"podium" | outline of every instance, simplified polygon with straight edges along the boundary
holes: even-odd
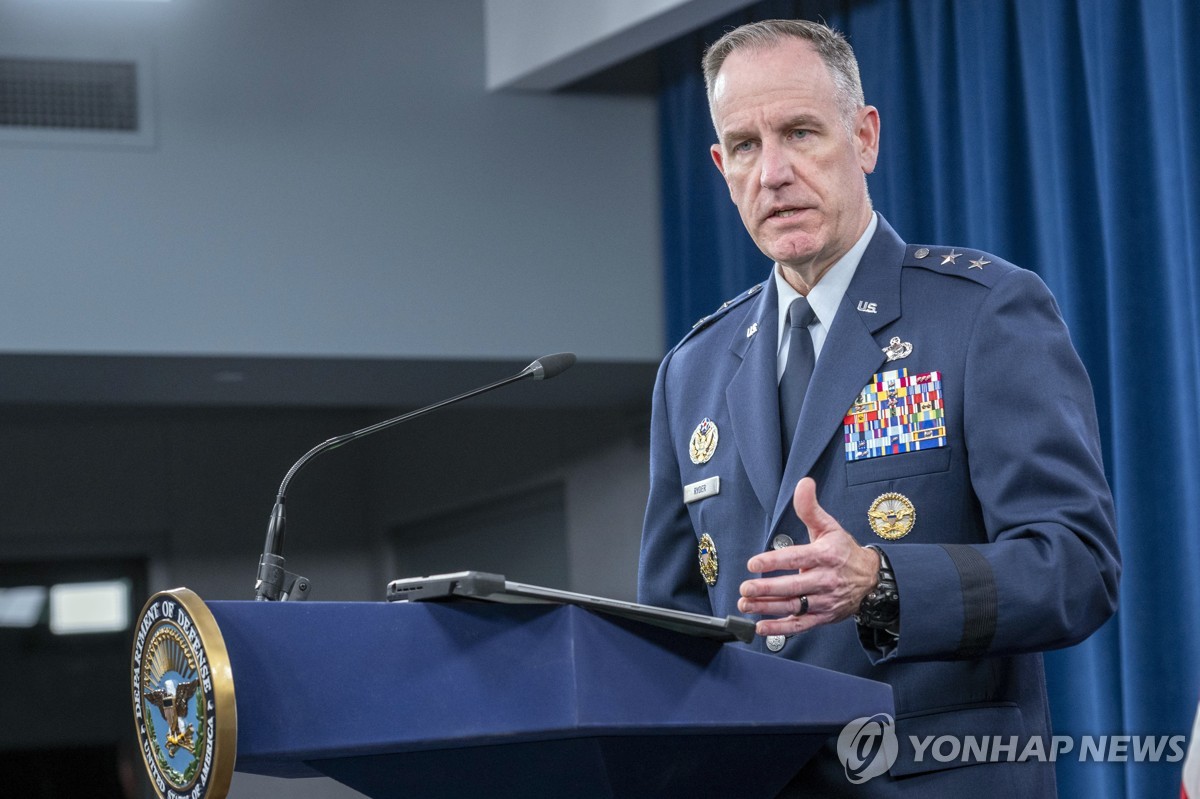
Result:
[[[568,605],[512,605],[471,602],[429,603],[284,603],[216,601],[207,604],[224,640],[236,693],[236,770],[280,777],[328,776],[371,797],[621,797],[774,796],[830,735],[854,718],[893,712],[890,686]]]

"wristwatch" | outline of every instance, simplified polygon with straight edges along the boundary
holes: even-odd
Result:
[[[865,548],[873,549],[878,553],[880,560],[877,585],[861,602],[858,613],[854,618],[858,625],[869,629],[886,631],[898,636],[899,628],[899,614],[900,610],[897,583],[889,560],[883,550],[874,545],[869,545]]]

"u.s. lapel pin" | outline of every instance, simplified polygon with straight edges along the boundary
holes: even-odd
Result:
[[[758,331],[759,327],[757,322],[754,322],[747,328],[746,333],[746,337],[749,338],[751,337]]]
[[[912,354],[913,346],[910,342],[902,341],[900,337],[896,336],[891,338],[888,346],[881,350],[886,354],[888,362],[902,359]]]

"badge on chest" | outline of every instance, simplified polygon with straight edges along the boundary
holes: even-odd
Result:
[[[716,424],[710,419],[706,417],[701,421],[692,434],[689,444],[689,455],[692,463],[698,465],[706,463],[711,459],[717,447],[719,435]]]

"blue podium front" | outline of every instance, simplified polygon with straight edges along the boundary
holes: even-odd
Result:
[[[224,639],[236,689],[236,770],[285,777],[328,776],[371,797],[621,797],[774,796],[828,736],[852,719],[893,711],[890,686],[753,652],[737,644],[723,644],[569,606],[479,603],[282,603],[217,601],[207,603]]]

